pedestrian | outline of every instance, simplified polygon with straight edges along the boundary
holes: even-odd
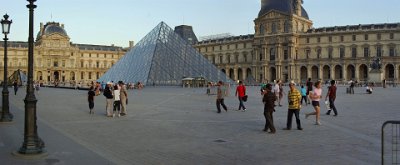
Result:
[[[245,97],[246,93],[246,87],[244,86],[242,81],[239,81],[239,84],[236,89],[235,96],[238,96],[239,104],[239,106],[238,111],[242,109],[244,109],[241,111],[245,112],[246,110],[246,109],[243,103],[244,102],[243,99]]]
[[[275,94],[277,98],[277,102],[279,106],[283,106],[281,105],[280,96],[280,88],[279,83],[280,85],[280,80],[277,80],[274,87],[274,94]]]
[[[90,109],[89,114],[94,114],[93,107],[94,109],[94,101],[95,93],[94,88],[95,87],[91,86],[88,92],[88,97],[89,109],[89,111]]]
[[[290,130],[292,126],[292,120],[293,114],[295,115],[297,127],[298,130],[303,130],[303,128],[301,126],[300,119],[299,115],[301,107],[300,100],[301,102],[301,96],[300,92],[296,89],[294,81],[291,81],[289,84],[290,89],[288,92],[288,108],[287,123],[286,130]]]
[[[13,83],[14,90],[15,96],[17,94],[18,88],[18,84],[16,79]]]
[[[329,108],[326,114],[329,115],[330,115],[331,110],[333,110],[334,114],[334,116],[337,116],[338,115],[337,110],[334,103],[336,98],[336,91],[337,89],[335,80],[331,80],[330,84],[332,85],[329,87],[328,92],[326,96],[325,100],[327,100],[329,96],[329,104],[330,110]]]
[[[316,115],[316,125],[321,125],[320,120],[320,106],[319,102],[322,97],[322,92],[321,83],[320,81],[316,81],[314,87],[315,85],[315,90],[314,88],[313,92],[310,92],[310,99],[312,100],[312,104],[314,108],[315,112],[309,113],[306,114],[306,118],[311,115]]]
[[[273,134],[276,132],[273,121],[273,112],[275,112],[274,106],[275,108],[275,102],[277,99],[276,95],[272,92],[272,85],[270,84],[266,84],[263,91],[264,95],[263,94],[264,111],[264,115],[266,122],[263,131],[267,132]],[[269,132],[268,132],[268,128],[271,131]]]
[[[224,96],[226,96],[226,88],[224,87],[224,83],[221,81],[219,81],[217,85],[218,85],[217,90],[217,97],[216,101],[217,111],[218,109],[217,113],[221,113],[220,105],[221,107],[221,104],[223,108],[227,113],[227,108],[225,104],[224,103]]]
[[[309,79],[308,77],[308,81],[306,82],[307,90],[307,94],[306,92],[307,96],[307,103],[310,104],[310,97],[309,96],[311,95],[309,95],[313,88],[312,89],[313,84],[310,77]]]
[[[354,94],[354,88],[355,84],[353,80],[351,80],[350,83],[350,94]]]
[[[40,89],[40,84],[38,83],[34,83],[34,87],[37,92],[38,94]]]
[[[118,85],[115,85],[114,87],[113,94],[114,98],[113,107],[113,113],[112,117],[115,117],[116,113],[117,110],[118,112],[117,114],[119,118],[121,116],[120,114],[121,106],[120,93],[121,95]]]
[[[307,91],[305,87],[303,86],[305,85],[301,85],[301,97],[302,95],[301,102],[301,106],[303,102],[303,99],[307,107]]]
[[[112,117],[112,113],[111,110],[112,112],[113,98],[113,92],[112,94],[111,87],[112,83],[107,83],[107,84],[104,90],[103,94],[106,98],[106,113],[107,117]]]
[[[283,85],[281,81],[279,84],[279,100],[278,98],[279,102],[279,106],[283,106],[281,104],[281,100],[282,100],[285,93],[283,89]]]
[[[120,81],[118,82],[120,86],[120,92],[121,106],[122,110],[120,115],[123,116],[125,116],[127,114],[127,110],[128,98],[127,90],[126,86],[123,81]]]

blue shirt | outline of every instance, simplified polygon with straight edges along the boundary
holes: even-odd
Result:
[[[306,89],[305,88],[301,88],[301,94],[302,96],[306,96]]]

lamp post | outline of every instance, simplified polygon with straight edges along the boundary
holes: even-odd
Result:
[[[6,13],[1,21],[2,28],[2,32],[5,36],[4,41],[4,78],[3,82],[2,99],[2,112],[0,122],[11,122],[13,118],[13,116],[9,111],[9,100],[8,81],[7,83],[8,78],[7,55],[7,43],[8,39],[7,36],[10,31],[10,26],[12,22],[12,20],[8,20],[9,17]]]
[[[30,3],[26,6],[29,8],[29,27],[28,50],[28,77],[27,92],[26,96],[24,100],[25,104],[25,118],[24,137],[24,141],[21,147],[17,153],[29,156],[33,156],[46,154],[44,147],[44,143],[39,137],[37,132],[37,128],[36,119],[37,121],[36,112],[36,106],[37,100],[34,93],[33,82],[33,67],[34,63],[33,59],[34,51],[33,25],[34,21],[34,16],[33,12],[36,7],[33,3],[37,0],[26,0]]]

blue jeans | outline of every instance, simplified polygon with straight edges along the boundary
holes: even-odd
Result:
[[[243,103],[243,101],[242,97],[238,96],[239,102],[239,106],[238,110],[241,110],[242,107],[244,111],[246,109]]]

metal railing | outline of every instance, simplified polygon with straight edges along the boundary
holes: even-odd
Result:
[[[391,163],[389,164],[400,165],[400,121],[387,121],[382,125],[381,136],[381,161],[382,165],[386,164],[385,163],[385,158],[390,157],[391,157]],[[388,138],[392,137],[391,138],[387,143],[389,143],[391,146],[391,150],[390,148],[391,154],[390,156],[390,152],[386,157],[385,154],[385,128],[387,125],[391,125],[391,132],[387,132],[387,133],[389,136]]]

